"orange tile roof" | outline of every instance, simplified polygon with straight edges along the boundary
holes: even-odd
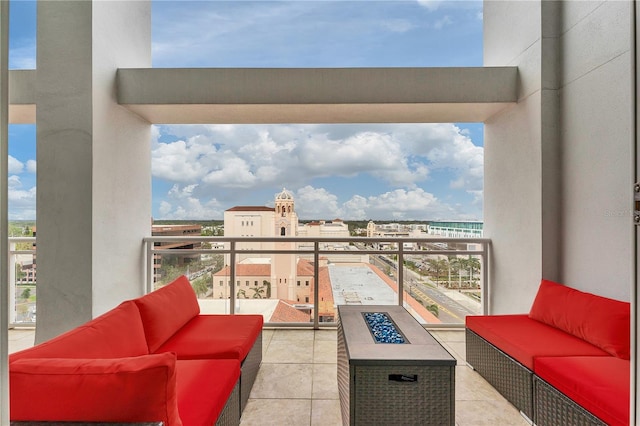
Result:
[[[271,276],[271,264],[236,264],[236,277],[261,276]],[[230,266],[226,266],[214,274],[214,276],[230,276]]]
[[[313,276],[314,274],[314,266],[313,262],[311,262],[305,259],[299,259],[297,265],[297,270],[296,272],[297,276]]]
[[[225,210],[228,211],[268,211],[275,212],[275,208],[271,207],[261,206],[236,206]]]
[[[269,321],[270,322],[311,322],[312,320],[310,314],[300,311],[290,304],[280,299]]]

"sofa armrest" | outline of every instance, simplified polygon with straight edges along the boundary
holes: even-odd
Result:
[[[181,424],[177,406],[176,383],[176,358],[174,353],[160,354],[126,358],[100,359],[69,359],[55,358],[21,359],[10,363],[10,421],[86,422],[113,422],[117,423],[146,422],[161,422],[168,426]]]

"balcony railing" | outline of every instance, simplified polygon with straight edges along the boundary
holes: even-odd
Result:
[[[194,285],[204,311],[212,313],[262,313],[269,325],[318,327],[335,324],[335,305],[340,304],[397,304],[406,307],[418,320],[432,327],[463,326],[465,315],[488,313],[490,285],[488,272],[490,240],[474,238],[344,238],[282,237],[278,238],[176,237],[148,237],[144,239],[145,251],[146,290],[150,291],[185,273]],[[10,242],[9,280],[10,326],[36,326],[36,237],[11,237]]]
[[[431,327],[463,326],[465,315],[487,313],[490,287],[488,271],[490,240],[479,238],[422,238],[374,237],[333,238],[303,237],[149,237],[144,239],[146,256],[146,287],[149,292],[184,273],[190,278],[205,313],[262,313],[268,325],[303,326],[317,328],[326,325],[335,325],[335,305],[340,304],[397,304],[405,307],[422,323]]]
[[[9,323],[11,327],[22,326],[35,326],[36,314],[36,237],[9,237],[9,263],[8,267],[9,275],[9,308]]]

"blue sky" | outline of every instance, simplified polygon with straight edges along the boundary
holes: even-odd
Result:
[[[482,219],[483,155],[482,125],[474,123],[318,125],[161,125],[153,127],[152,154],[153,207],[150,215],[157,219],[221,219],[225,209],[238,205],[273,205],[274,195],[285,187],[294,194],[300,219],[370,219],[379,220]],[[152,4],[153,67],[425,67],[482,65],[482,1],[424,1],[232,1],[157,1]],[[10,176],[9,214],[11,219],[35,219],[35,125],[11,125],[9,130]],[[10,69],[35,69],[35,2],[11,1],[10,42]]]

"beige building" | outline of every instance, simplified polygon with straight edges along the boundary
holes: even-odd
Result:
[[[273,208],[262,206],[236,206],[225,211],[224,216],[225,237],[325,237],[340,238],[349,237],[348,227],[341,219],[313,222],[302,225],[298,223],[298,217],[295,210],[295,201],[291,192],[284,189],[276,195]],[[262,286],[262,276],[267,273],[265,268],[259,278],[243,274],[251,270],[245,266],[258,264],[269,269],[270,297],[302,303],[308,303],[312,299],[313,271],[308,261],[291,254],[257,254],[247,253],[238,255],[236,259],[237,265],[236,270],[238,291],[244,289],[243,284],[249,283],[249,287],[257,281]],[[274,243],[270,242],[237,242],[237,247],[242,250],[264,250],[283,251],[296,249],[296,242],[283,241]],[[222,292],[214,288],[214,299]],[[225,260],[225,268],[229,263],[228,255]],[[266,297],[266,293],[260,293],[259,297]],[[300,243],[297,248],[302,248],[305,243]],[[246,295],[252,297],[244,292],[239,297]]]

